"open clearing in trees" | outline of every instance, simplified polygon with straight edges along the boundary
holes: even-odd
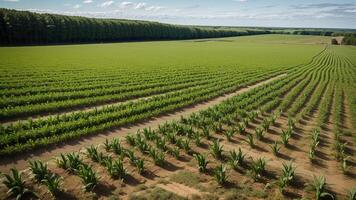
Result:
[[[310,199],[327,198],[348,199],[352,188],[356,186],[355,134],[356,124],[356,47],[330,45],[331,37],[284,35],[261,35],[228,38],[172,41],[115,43],[111,44],[13,47],[0,47],[0,157],[0,172],[14,176],[20,171],[23,182],[14,180],[13,184],[21,189],[28,188],[42,199],[56,197],[60,199],[152,199],[290,199],[301,198]],[[0,199],[6,199],[8,188],[0,184]]]

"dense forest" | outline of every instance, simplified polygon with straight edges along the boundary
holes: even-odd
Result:
[[[22,11],[0,8],[0,45],[51,44],[76,43],[89,43],[145,40],[167,40],[207,38],[236,36],[266,34],[286,34],[309,35],[336,36],[344,36],[343,44],[351,45],[355,45],[355,34],[354,30],[331,29],[291,28],[244,27],[196,26],[192,26],[174,25],[147,21],[116,19],[102,19],[52,14],[42,14],[26,11]]]
[[[106,19],[100,19],[72,16],[68,16],[52,14],[41,14],[25,11],[21,11],[5,9],[0,9],[0,44],[42,44],[65,43],[107,42],[135,40],[153,40],[176,39],[185,39],[206,38],[262,34],[267,34],[271,32],[260,30],[236,30],[207,28],[201,27],[173,25],[154,22],[130,20]]]

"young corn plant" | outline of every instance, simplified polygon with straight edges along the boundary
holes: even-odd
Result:
[[[145,138],[146,139],[150,141],[155,139],[156,138],[157,138],[156,132],[151,130],[151,128],[144,128],[143,130],[143,134]]]
[[[248,127],[249,125],[249,121],[251,121],[247,118],[243,118],[242,121],[244,125],[244,127]]]
[[[40,182],[44,179],[50,174],[47,164],[42,162],[43,161],[36,160],[34,161],[29,161],[29,164],[31,172],[33,176],[36,180],[36,181]]]
[[[263,130],[267,132],[269,130],[271,123],[269,120],[270,119],[265,118],[263,121],[261,127],[262,125]]]
[[[263,158],[258,158],[255,162],[254,160],[251,167],[252,177],[255,181],[260,179],[262,176],[262,174],[265,170],[266,165],[267,161]]]
[[[248,136],[247,134],[247,142],[252,149],[254,146],[254,139],[253,135],[249,134]]]
[[[166,151],[167,150],[166,141],[164,137],[163,138],[157,137],[156,140],[156,147],[161,150],[164,151]]]
[[[350,167],[348,165],[348,160],[352,157],[348,156],[346,156],[342,158],[341,167],[343,173],[346,174],[348,171]]]
[[[353,188],[349,191],[347,196],[347,200],[356,200],[356,187]]]
[[[327,192],[326,191],[326,181],[325,177],[321,176],[318,177],[314,176],[313,181],[310,185],[309,183],[309,185],[311,188],[315,193],[315,199],[318,200],[319,200],[324,197],[329,197],[333,199],[334,199],[333,195]]]
[[[121,160],[117,160],[113,161],[112,159],[107,159],[105,163],[105,166],[110,176],[114,179],[123,179],[126,174],[126,169],[125,169]]]
[[[224,185],[227,181],[228,177],[226,173],[226,169],[222,164],[220,165],[214,169],[214,175],[217,181],[220,185]]]
[[[145,170],[144,164],[144,160],[142,159],[136,159],[134,162],[134,164],[137,169],[139,173],[139,174],[143,174]]]
[[[199,172],[204,173],[207,171],[207,166],[208,162],[204,156],[200,154],[194,154],[194,158],[197,160],[198,164]]]
[[[61,189],[62,183],[62,177],[60,177],[55,174],[51,174],[47,176],[45,176],[47,177],[40,182],[45,185],[53,197],[55,197],[63,190]]]
[[[78,175],[81,179],[82,183],[84,184],[83,189],[86,191],[93,191],[93,190],[97,185],[99,181],[100,177],[95,173],[90,165],[82,165],[78,171]]]
[[[233,129],[230,129],[224,132],[225,137],[226,135],[227,141],[231,141],[231,140],[235,133]]]
[[[131,134],[128,134],[125,138],[127,143],[131,146],[135,146],[135,136]]]
[[[91,146],[86,148],[86,152],[89,159],[90,158],[93,162],[104,163],[106,159],[106,157],[103,153],[98,151],[98,148],[92,145]]]
[[[200,132],[195,132],[195,134],[193,136],[194,142],[196,145],[197,146],[201,146],[202,142],[201,144],[201,137],[199,133]]]
[[[172,144],[176,144],[176,136],[177,138],[176,133],[171,132],[167,132],[165,136],[170,143]]]
[[[182,142],[182,148],[183,148],[185,152],[189,154],[190,150],[191,150],[190,145],[190,140],[188,139],[183,139]]]
[[[178,147],[173,147],[168,149],[168,153],[175,157],[177,159],[179,159],[180,156],[180,152]]]
[[[8,189],[7,193],[14,197],[16,197],[16,199],[25,199],[30,196],[38,197],[37,196],[33,191],[32,191],[25,186],[25,181],[22,180],[22,174],[16,169],[13,168],[10,170],[12,175],[4,174],[5,178],[3,181],[3,183]]]
[[[314,159],[317,146],[319,145],[319,142],[314,142],[314,141],[310,144],[310,148],[308,156],[310,160]]]
[[[61,157],[57,159],[57,165],[62,168],[72,173],[73,173],[77,172],[80,168],[80,167],[84,165],[82,160],[79,156],[79,154],[75,153],[70,153],[66,154],[61,154]]]
[[[135,164],[134,163],[136,159],[136,155],[135,157],[134,151],[127,149],[125,152],[125,154],[128,158],[129,159],[131,164]]]
[[[217,159],[221,159],[222,157],[223,150],[223,146],[220,144],[219,140],[214,140],[212,145],[210,146],[211,154]]]
[[[105,149],[107,152],[111,151],[111,144],[107,138],[103,144],[105,148]]]
[[[290,116],[288,119],[288,125],[289,129],[293,130],[295,127],[295,122]]]
[[[242,135],[243,134],[245,133],[246,126],[245,128],[244,124],[240,123],[237,125],[237,127],[238,133]]]
[[[279,155],[279,152],[281,148],[281,146],[279,146],[279,144],[276,140],[273,145],[270,145],[270,147],[274,155],[277,156]]]
[[[295,176],[295,167],[293,167],[292,163],[283,163],[282,175],[279,177],[278,181],[278,185],[282,192],[284,189],[284,188],[292,182]]]
[[[275,125],[276,124],[277,114],[274,114],[270,117],[270,121],[271,125]]]
[[[289,142],[289,140],[291,137],[291,133],[290,129],[286,130],[288,131],[282,130],[281,139],[281,141],[284,146],[287,146]]]
[[[154,148],[151,148],[149,151],[149,155],[151,156],[153,160],[155,165],[163,167],[162,166],[164,165],[165,159],[165,154],[162,152],[160,152]]]
[[[203,126],[202,129],[204,137],[208,140],[210,140],[211,137],[209,128],[207,126]]]
[[[255,130],[255,134],[257,139],[260,140],[264,137],[264,130],[260,128],[256,128]]]
[[[245,156],[247,155],[245,154],[243,154],[241,149],[240,147],[238,152],[234,151],[236,150],[230,151],[230,155],[229,160],[228,162],[231,167],[236,170],[240,166],[243,164]]]

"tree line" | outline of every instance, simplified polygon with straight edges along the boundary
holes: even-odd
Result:
[[[260,30],[241,30],[223,29],[175,25],[153,22],[132,20],[106,19],[101,19],[73,16],[69,16],[53,14],[42,14],[25,11],[20,11],[9,9],[0,9],[0,44],[7,45],[34,44],[72,43],[108,42],[137,40],[159,40],[208,38],[262,34],[267,34],[271,31]]]

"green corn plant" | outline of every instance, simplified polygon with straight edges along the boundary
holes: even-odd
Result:
[[[136,160],[136,156],[134,155],[134,151],[127,149],[125,152],[125,154],[128,158],[129,159],[131,164],[134,164],[135,160]]]
[[[269,121],[270,120],[265,118],[263,121],[261,127],[262,125],[263,130],[265,130],[267,132],[269,129],[271,122]]]
[[[241,149],[240,147],[238,152],[234,151],[236,150],[230,151],[230,155],[228,163],[229,163],[232,168],[236,170],[237,168],[238,170],[238,166],[241,166],[243,164],[245,156],[247,155],[245,154],[243,154]]]
[[[315,147],[317,146],[311,145],[310,148],[308,155],[308,156],[310,160],[314,159],[315,155]]]
[[[288,125],[289,129],[293,130],[295,128],[295,124],[294,120],[290,117],[288,119]]]
[[[252,162],[251,168],[252,176],[254,180],[257,180],[261,178],[262,174],[265,170],[265,169],[267,162],[264,158],[258,158],[257,160]]]
[[[270,145],[270,147],[274,155],[277,156],[279,155],[279,152],[281,148],[281,146],[279,146],[279,144],[276,140],[273,145]]]
[[[195,132],[195,134],[193,136],[194,142],[196,145],[197,146],[201,146],[202,142],[201,144],[201,137],[199,133],[200,132]]]
[[[341,167],[342,171],[344,174],[348,172],[348,170],[350,167],[348,165],[348,161],[350,158],[350,156],[346,156],[342,158]]]
[[[180,156],[180,152],[178,147],[173,147],[168,149],[168,153],[175,157],[177,159],[179,159]]]
[[[295,176],[295,167],[293,167],[292,163],[282,163],[283,165],[282,171],[282,175],[280,176],[278,180],[278,184],[279,188],[283,191],[284,188],[292,182]]]
[[[257,114],[254,110],[252,113],[251,111],[248,115],[248,117],[250,121],[254,121],[256,119],[257,115]]]
[[[263,129],[259,128],[256,128],[255,130],[255,134],[257,139],[260,140],[264,137],[264,133]]]
[[[347,144],[346,142],[344,143],[343,143],[338,140],[337,141],[336,139],[335,143],[334,147],[335,145],[336,154],[336,158],[337,160],[341,160],[342,162],[342,160],[345,156],[345,148]]]
[[[50,174],[50,173],[48,169],[48,165],[38,160],[34,160],[36,161],[29,161],[29,166],[32,174],[35,179],[39,182],[41,182],[44,178]]]
[[[285,131],[286,130],[282,130],[281,139],[282,144],[285,146],[287,146],[289,142],[290,137],[291,139],[291,134],[289,130]]]
[[[244,125],[244,127],[248,127],[249,125],[249,119],[247,118],[243,118],[242,121]]]
[[[231,140],[235,133],[234,130],[230,129],[229,130],[224,132],[225,137],[226,135],[227,141],[231,141]]]
[[[334,199],[333,195],[329,193],[326,192],[326,181],[325,177],[321,176],[318,177],[314,176],[313,181],[313,182],[308,185],[312,188],[311,189],[315,192],[315,199],[318,200],[324,197],[328,197],[327,196],[333,199]]]
[[[45,185],[53,197],[55,197],[62,191],[61,187],[62,183],[62,177],[60,177],[55,174],[51,174],[47,176],[45,176],[47,177],[40,182]]]
[[[145,170],[144,164],[144,160],[142,159],[136,159],[134,162],[134,164],[137,169],[139,173],[139,174],[143,174]]]
[[[164,138],[157,137],[155,141],[156,141],[156,147],[161,150],[164,151],[167,149],[166,142],[165,138],[163,137]]]
[[[103,144],[106,151],[109,152],[111,149],[111,145],[108,139],[107,138]]]
[[[90,165],[82,165],[78,171],[78,175],[81,179],[82,183],[84,184],[83,189],[86,191],[93,191],[93,190],[97,185],[99,181],[100,177],[95,173]]]
[[[120,155],[122,157],[125,152],[124,150],[125,150],[122,146],[119,140],[118,139],[114,139],[113,141],[112,139],[111,145],[111,149],[116,155]]]
[[[128,134],[125,138],[127,143],[131,146],[134,146],[135,144],[135,139],[134,135],[130,134]]]
[[[240,134],[244,134],[245,132],[245,126],[241,123],[240,122],[237,126],[238,133]]]
[[[207,126],[203,126],[202,128],[204,137],[209,140],[211,138],[210,133],[210,131],[208,127]]]
[[[311,136],[312,140],[316,142],[320,141],[320,130],[318,129],[314,129],[312,132]]]
[[[73,173],[79,170],[79,168],[83,165],[83,161],[82,160],[79,156],[79,154],[75,153],[69,153],[67,154],[61,154],[61,157],[59,158],[57,158],[57,165],[62,168],[68,171]]]
[[[177,138],[176,133],[171,132],[167,132],[165,136],[170,143],[172,144],[176,144],[176,136]]]
[[[194,154],[194,158],[197,160],[198,164],[199,171],[202,173],[205,173],[207,169],[207,166],[208,162],[204,156],[200,154]]]
[[[13,168],[9,171],[11,171],[12,175],[4,174],[5,178],[5,180],[3,180],[3,183],[8,189],[7,193],[10,194],[18,199],[26,199],[26,197],[31,196],[37,196],[36,194],[25,186],[25,181],[22,180],[22,174],[16,169]]]
[[[154,148],[151,148],[149,151],[149,155],[151,156],[154,161],[154,164],[158,166],[163,166],[165,161],[165,154],[162,152],[160,152]]]
[[[220,165],[214,169],[214,175],[218,183],[221,185],[225,184],[227,181],[228,177],[226,173],[226,168],[222,165]]]
[[[143,130],[143,134],[146,139],[149,140],[153,140],[158,137],[155,136],[157,136],[155,131],[152,131],[151,128],[144,128]]]
[[[126,174],[126,169],[125,169],[121,160],[117,160],[113,161],[112,159],[107,159],[105,162],[105,166],[110,176],[115,179],[123,179]]]
[[[211,154],[217,159],[221,159],[222,157],[223,150],[223,146],[221,145],[220,144],[219,140],[214,140],[212,145],[210,146]]]
[[[138,133],[135,141],[135,144],[142,153],[146,153],[148,151],[150,147],[146,140],[142,137],[141,137],[140,133],[139,135]]]
[[[105,162],[106,157],[103,153],[98,151],[98,148],[92,145],[91,146],[86,148],[86,152],[88,157],[89,158],[94,162],[102,163]]]
[[[188,139],[183,139],[182,142],[182,147],[186,153],[189,153],[191,149],[190,146],[190,140]]]
[[[349,191],[347,196],[347,200],[356,200],[356,187],[353,188]]]
[[[252,149],[254,146],[254,140],[253,135],[249,134],[248,136],[247,134],[247,142]]]
[[[277,124],[276,123],[277,116],[278,115],[274,114],[270,117],[270,123],[273,125]]]

